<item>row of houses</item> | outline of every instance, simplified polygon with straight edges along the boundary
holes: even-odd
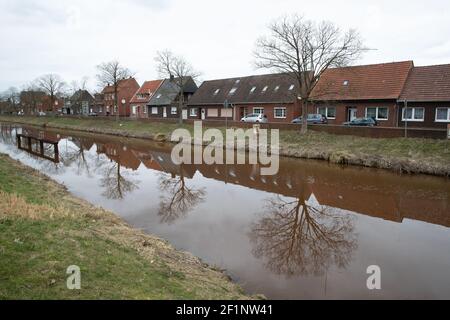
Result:
[[[231,120],[238,121],[247,114],[264,113],[270,122],[281,123],[288,123],[301,115],[302,101],[297,97],[298,85],[288,74],[269,74],[244,77],[204,81],[199,88],[192,78],[186,78],[183,88],[185,105],[180,116],[178,108],[181,90],[174,79],[166,79],[146,81],[141,87],[134,78],[122,79],[118,86],[118,106],[114,102],[114,86],[106,86],[100,93],[93,96],[85,90],[77,92],[63,108],[58,108],[65,113],[85,114],[94,113],[103,116],[117,116],[137,118],[170,119],[182,117],[186,119],[217,120]],[[327,116],[329,124],[341,124],[356,118],[367,117],[375,118],[381,127],[403,127],[407,121],[410,127],[445,128],[450,121],[450,64],[420,67],[416,67],[412,61],[334,68],[326,70],[314,88],[308,108],[308,113],[318,113]],[[226,108],[225,101],[229,103]]]

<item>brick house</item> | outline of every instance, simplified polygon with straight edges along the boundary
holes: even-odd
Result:
[[[297,101],[297,84],[293,81],[291,77],[285,74],[268,74],[237,78],[214,80],[204,82],[190,100],[188,104],[189,114],[189,119],[216,120],[222,120],[226,119],[238,121],[247,114],[256,113],[264,113],[268,118],[269,122],[290,122],[301,114],[301,109],[300,105]],[[230,109],[224,109],[224,103],[227,100],[231,105]]]
[[[405,126],[405,121],[407,118],[409,127],[446,128],[450,121],[450,64],[442,65],[419,67],[414,67],[409,76],[398,102],[402,110],[398,123],[401,127]],[[405,108],[405,104],[408,108],[407,114]]]
[[[369,65],[356,66],[340,68],[333,68],[326,70],[318,82],[312,93],[312,106],[309,107],[309,113],[319,113],[327,116],[330,124],[335,124],[339,125],[347,121],[363,117],[371,117],[376,118],[380,127],[396,127],[399,121],[400,113],[400,108],[397,103],[399,99],[409,75],[414,66],[412,61],[399,62]]]
[[[119,113],[119,116],[126,117],[130,116],[130,102],[132,98],[137,91],[140,87],[137,81],[132,77],[126,79],[120,80],[118,86],[118,106],[115,106],[114,95],[114,86],[109,85],[104,88],[102,92],[104,96],[104,105],[103,112],[99,115],[110,116],[115,116]]]
[[[95,100],[93,96],[86,90],[78,90],[69,98],[70,105],[65,105],[63,113],[70,114],[87,115],[91,112],[93,112],[93,108]]]
[[[165,79],[160,85],[147,104],[148,108],[148,118],[173,119],[179,119],[178,109],[180,94],[181,91],[174,79]],[[192,96],[197,90],[198,88],[194,80],[190,77],[187,77],[183,88],[184,98],[184,102],[189,102]],[[188,116],[187,109],[183,108],[183,118],[187,120]]]
[[[147,106],[152,98],[163,82],[165,80],[155,80],[153,81],[146,81],[131,99],[131,117],[140,118],[148,118],[148,106]]]
[[[99,115],[104,115],[105,103],[104,94],[100,93],[95,93],[94,96],[94,103],[92,112],[96,113]]]

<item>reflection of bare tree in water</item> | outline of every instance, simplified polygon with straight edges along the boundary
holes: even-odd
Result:
[[[132,192],[138,188],[138,181],[134,181],[129,177],[127,172],[122,172],[120,163],[112,162],[112,165],[107,166],[103,171],[103,176],[101,179],[101,186],[105,188],[103,195],[109,199],[123,199],[127,193]]]
[[[267,267],[276,274],[291,276],[312,274],[316,276],[323,275],[328,268],[333,265],[343,268],[347,266],[351,258],[352,253],[357,247],[353,218],[349,215],[341,214],[334,214],[328,209],[324,207],[308,205],[303,197],[293,201],[286,201],[280,197],[267,200],[267,214],[257,223],[252,226],[250,237],[254,246],[253,252],[256,257],[265,259]]]
[[[85,172],[89,177],[93,175],[91,175],[89,163],[87,158],[88,154],[82,144],[82,142],[80,139],[79,144],[81,146],[74,145],[76,146],[67,146],[62,153],[60,151],[60,158],[62,163],[67,167],[75,163],[76,167],[76,174],[79,175],[83,174]]]
[[[182,173],[180,176],[173,177],[162,174],[159,179],[160,189],[162,193],[159,211],[159,215],[161,216],[161,222],[170,224],[178,219],[187,215],[187,213],[203,201],[206,193],[204,188],[198,189],[187,186],[185,178]]]

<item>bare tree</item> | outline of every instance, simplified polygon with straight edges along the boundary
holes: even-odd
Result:
[[[269,29],[269,36],[262,37],[257,41],[255,55],[257,67],[271,69],[275,71],[285,73],[293,78],[298,87],[297,99],[301,101],[303,119],[301,133],[307,133],[307,123],[308,103],[310,102],[311,94],[321,75],[329,68],[346,66],[359,58],[364,49],[358,32],[352,29],[343,32],[335,25],[329,22],[322,22],[318,23],[306,20],[299,16],[295,15],[290,17],[286,17],[272,24]]]
[[[10,87],[10,88],[1,94],[4,105],[5,111],[11,113],[15,112],[16,114],[19,110],[20,106],[20,94],[17,88],[13,87]]]
[[[185,101],[184,100],[184,88],[189,78],[192,78],[194,81],[201,75],[193,69],[193,68],[183,57],[174,55],[171,51],[165,50],[157,53],[155,60],[157,63],[157,70],[161,77],[170,78],[175,84],[179,90],[178,105],[179,123],[182,124],[183,122],[183,116],[182,114]]]
[[[37,86],[43,91],[50,97],[50,110],[46,111],[52,111],[55,104],[55,101],[58,95],[64,93],[65,84],[59,75],[53,74],[48,74],[41,77],[36,80]]]
[[[119,120],[120,114],[118,107],[118,93],[120,81],[125,79],[131,77],[132,75],[131,71],[127,68],[121,65],[118,61],[114,60],[114,61],[103,63],[97,66],[98,71],[97,78],[102,87],[108,86],[112,86],[114,90],[114,110],[116,110],[117,108],[116,119]]]

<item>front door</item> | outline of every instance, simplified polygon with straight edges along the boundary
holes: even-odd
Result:
[[[183,120],[187,120],[188,118],[188,111],[187,109],[183,109],[182,114],[182,116]]]
[[[163,107],[163,117],[166,118],[167,118],[167,107]]]
[[[357,117],[357,108],[348,108],[348,121],[352,121],[356,119]]]
[[[206,109],[201,109],[201,119],[204,120],[206,119]]]

